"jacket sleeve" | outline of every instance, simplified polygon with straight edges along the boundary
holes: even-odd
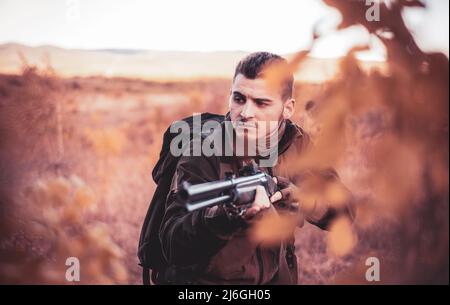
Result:
[[[194,184],[202,183],[220,179],[219,175],[219,167],[217,158],[210,158],[202,156],[182,156],[178,162],[177,169],[172,181],[171,189],[166,200],[166,208],[159,235],[164,255],[169,264],[184,267],[207,261],[225,245],[227,241],[239,228],[240,224],[229,219],[223,207],[218,206],[191,212],[188,212],[182,204],[178,202],[177,197],[178,186],[184,181]]]
[[[312,224],[324,230],[328,230],[331,223],[338,217],[347,217],[353,222],[355,215],[355,210],[353,204],[353,197],[349,190],[346,188],[340,180],[338,173],[332,168],[326,168],[328,169],[318,170],[314,171],[313,175],[320,178],[323,182],[325,186],[326,183],[337,183],[343,187],[348,193],[348,201],[343,204],[339,209],[331,206],[326,202],[317,202],[316,208],[314,212],[306,217],[306,220]]]
[[[354,220],[355,214],[353,203],[354,201],[351,193],[342,183],[336,170],[331,167],[325,167],[323,168],[315,168],[307,169],[299,173],[293,174],[290,178],[296,186],[301,186],[304,181],[311,178],[317,182],[324,186],[328,183],[337,183],[347,190],[349,195],[349,200],[338,209],[331,206],[326,202],[317,202],[315,211],[310,215],[304,215],[304,219],[310,223],[324,230],[328,230],[330,224],[338,217],[343,216],[347,217],[352,221]],[[292,154],[295,156],[306,153],[313,153],[315,146],[308,134],[302,130],[301,135],[296,140],[295,145],[292,145]]]

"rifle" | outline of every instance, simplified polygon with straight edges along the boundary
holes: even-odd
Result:
[[[255,165],[248,165],[239,170],[239,178],[232,173],[226,173],[226,178],[222,180],[192,185],[186,181],[182,183],[181,187],[178,193],[178,198],[180,202],[185,204],[188,211],[193,211],[208,207],[219,205],[229,205],[234,209],[239,216],[243,215],[248,207],[253,203],[256,193],[256,188],[259,184],[264,187],[269,197],[273,195],[278,189],[277,185],[274,181],[271,176],[263,172]]]

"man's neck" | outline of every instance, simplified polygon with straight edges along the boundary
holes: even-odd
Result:
[[[264,149],[265,151],[264,153],[256,151],[256,156],[249,156],[247,155],[248,151],[246,148],[244,156],[237,156],[239,160],[239,163],[243,164],[243,165],[251,163],[256,160],[265,156],[269,154],[266,153],[278,148],[274,146],[278,146],[283,137],[285,133],[286,127],[286,120],[283,119],[278,126],[277,131],[277,140],[273,141],[271,138],[272,135],[268,135],[265,140],[265,145]],[[235,142],[233,146],[234,148],[234,152],[236,151]]]

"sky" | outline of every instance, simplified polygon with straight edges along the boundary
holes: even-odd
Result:
[[[330,34],[316,44],[312,54],[317,57],[337,57],[343,55],[353,45],[359,43],[369,43],[374,50],[366,54],[368,59],[381,60],[384,55],[384,50],[380,43],[370,37],[364,29],[355,27],[340,33],[334,33],[333,28],[341,18],[337,11],[325,5],[319,0],[143,0],[0,0],[0,43],[15,42],[32,46],[47,45],[78,49],[129,49],[152,50],[193,51],[268,51],[283,54],[294,52],[309,47],[313,27],[318,24],[321,30]],[[425,10],[409,9],[405,14],[407,24],[414,33],[419,44],[425,51],[441,51],[449,54],[449,0],[425,0],[429,7]]]

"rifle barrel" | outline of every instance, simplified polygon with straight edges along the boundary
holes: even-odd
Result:
[[[231,196],[229,195],[224,195],[219,197],[206,200],[193,203],[190,203],[186,205],[187,210],[190,212],[207,207],[228,202],[232,201],[231,200]]]

